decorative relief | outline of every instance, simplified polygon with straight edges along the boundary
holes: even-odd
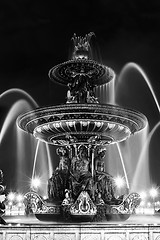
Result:
[[[36,233],[34,233],[35,229],[33,228],[31,232],[27,230],[27,232],[19,233],[17,231],[17,235],[15,232],[7,232],[6,229],[1,229],[0,236],[0,240],[52,240],[127,240],[128,238],[129,237],[130,240],[149,240],[147,239],[154,240],[160,240],[160,235],[159,231],[156,232],[152,235],[149,234],[150,230],[149,232],[141,232],[144,230],[143,227],[136,233],[131,232],[131,228],[127,230],[129,236],[126,237],[126,234],[125,229],[121,234],[117,228],[114,232],[104,232],[104,238],[102,234],[102,232],[105,230],[103,229],[99,231],[96,228],[88,231],[83,229],[81,229],[73,228],[71,233],[70,230],[72,229],[62,228],[64,229],[60,232],[56,230],[56,234],[53,229],[48,232],[46,227],[46,233],[45,231],[41,232],[36,231]],[[21,227],[19,231],[22,231]]]
[[[134,236],[132,240],[147,240],[149,238],[144,236],[144,235],[138,235]]]
[[[160,235],[156,237],[155,240],[160,240]]]
[[[124,240],[125,238],[115,235],[116,236],[111,236],[108,238],[106,239],[109,240]]]
[[[14,235],[8,238],[6,239],[13,240],[23,240],[24,238],[18,235]]]
[[[31,239],[36,240],[49,240],[49,238],[44,237],[46,236],[41,235],[37,235],[35,236]]]
[[[72,233],[70,234],[63,233],[59,234],[57,233],[55,234],[54,235],[54,240],[76,240],[76,235]]]
[[[101,238],[101,234],[87,233],[89,234],[81,234],[80,237],[81,240],[100,240]]]

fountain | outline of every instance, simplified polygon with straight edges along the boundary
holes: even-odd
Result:
[[[139,103],[135,106],[130,105],[122,94],[122,87],[124,92],[124,88],[125,75],[133,69],[142,75],[153,96],[159,113],[159,105],[151,85],[143,70],[135,63],[126,64],[115,82],[115,74],[113,70],[93,60],[90,43],[93,33],[89,33],[85,38],[74,35],[72,39],[74,46],[71,59],[52,68],[49,73],[50,79],[57,83],[68,87],[65,104],[41,108],[37,104],[27,93],[20,89],[11,89],[0,95],[1,103],[5,100],[10,107],[1,129],[0,139],[1,143],[1,169],[5,166],[4,162],[7,161],[7,168],[13,168],[9,179],[17,179],[10,185],[12,190],[17,192],[17,197],[22,198],[18,193],[24,193],[25,215],[4,215],[4,197],[5,187],[0,177],[0,214],[4,219],[0,218],[0,239],[18,240],[27,239],[60,240],[64,239],[71,240],[84,240],[98,239],[116,240],[129,239],[133,240],[144,239],[151,239],[158,240],[160,236],[159,226],[160,222],[158,214],[146,216],[143,209],[142,215],[137,214],[137,207],[140,202],[140,191],[149,188],[148,178],[148,158],[149,146],[153,136],[159,127],[158,122],[148,136],[148,123],[146,117],[140,112],[144,112]],[[17,151],[10,162],[6,155],[11,155],[13,148],[3,154],[4,143],[11,144]],[[124,176],[125,186],[121,189],[116,186],[116,180],[120,184],[122,179],[116,177],[118,172]],[[38,189],[39,179],[33,179],[41,174],[44,182],[42,186]],[[8,131],[13,125],[15,130],[16,142],[12,138],[12,134]],[[17,118],[18,129],[14,126]],[[10,193],[11,198],[15,197],[13,192]],[[6,98],[12,94],[12,100]],[[127,107],[116,106],[120,104]],[[31,185],[30,180],[35,180]],[[14,178],[13,172],[15,172],[16,178]],[[47,192],[48,198],[44,196]],[[18,95],[13,99],[14,94]],[[114,85],[116,91],[113,91]]]
[[[136,193],[130,193],[126,196],[115,197],[115,193],[114,179],[106,170],[104,159],[106,153],[106,149],[112,144],[118,144],[146,127],[147,123],[146,117],[141,113],[137,111],[113,105],[105,104],[100,104],[94,93],[96,87],[101,86],[114,80],[115,74],[113,70],[93,60],[90,47],[90,39],[94,33],[89,33],[84,38],[74,35],[72,39],[74,44],[74,48],[71,60],[60,64],[52,68],[49,72],[50,79],[60,84],[68,86],[66,104],[36,109],[19,116],[17,122],[19,128],[31,134],[40,141],[57,146],[56,152],[59,157],[59,165],[53,172],[52,176],[48,181],[48,199],[44,200],[37,192],[29,191],[25,196],[25,201],[27,212],[33,212],[39,220],[47,219],[69,221],[99,221],[112,219],[117,216],[121,219],[127,219],[130,215],[140,203],[140,196]],[[123,161],[122,162],[123,168],[125,173]],[[128,181],[126,186],[129,188]]]

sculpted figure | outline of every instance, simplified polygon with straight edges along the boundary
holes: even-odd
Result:
[[[95,187],[97,195],[101,196],[101,197],[106,204],[118,204],[122,202],[120,200],[115,198],[114,194],[114,190],[113,190],[115,186],[114,185],[113,177],[109,174],[105,172],[104,158],[105,156],[106,150],[102,148],[101,148],[97,150],[97,155],[95,158]]]
[[[68,172],[69,166],[69,160],[68,156],[67,151],[66,149],[61,147],[57,149],[57,154],[58,154],[60,158],[59,165],[53,173],[51,178],[48,181],[48,194],[49,200],[54,201],[61,201],[64,199],[65,195],[65,189],[68,189],[68,185],[69,171]]]
[[[2,184],[3,180],[3,173],[1,169],[0,171],[0,224],[4,224],[5,226],[6,223],[4,219],[2,217],[5,212],[5,206],[4,202],[6,197],[5,196],[4,192],[5,188]]]
[[[106,151],[105,149],[99,149],[97,152],[97,156],[95,158],[95,170],[99,172],[104,172],[105,168],[104,163],[104,159]]]
[[[70,188],[74,199],[76,199],[80,193],[80,192],[84,190],[88,192],[92,198],[93,192],[93,181],[89,167],[90,163],[90,159],[88,157],[87,149],[86,147],[82,145],[79,149],[79,152],[78,156],[74,157],[73,157],[71,165],[70,180],[69,178]]]

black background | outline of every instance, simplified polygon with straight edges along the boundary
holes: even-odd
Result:
[[[117,74],[127,62],[135,62],[141,66],[147,74],[150,80],[157,97],[160,101],[160,68],[159,64],[160,60],[160,0],[124,0],[120,1],[112,0],[82,0],[78,1],[74,0],[63,1],[35,0],[1,0],[0,5],[0,94],[9,89],[14,88],[19,88],[24,90],[30,94],[40,106],[62,103],[65,101],[65,95],[66,89],[50,81],[48,77],[48,72],[53,66],[65,61],[69,58],[70,40],[74,33],[78,35],[83,36],[91,31],[95,32],[98,55],[102,62],[114,69]],[[153,176],[155,170],[158,177],[160,168],[152,167]],[[1,105],[0,109],[2,117],[5,112],[5,107]],[[153,125],[158,122],[159,114],[154,121]]]
[[[152,82],[153,88],[158,96],[160,88],[159,73],[160,69],[159,65],[160,51],[160,4],[158,0],[151,1],[137,0],[125,0],[121,1],[111,0],[88,1],[84,0],[78,1],[72,0],[66,1],[22,0],[2,0],[0,4],[0,93],[10,88],[21,88],[31,94],[40,105],[62,102],[64,98],[63,94],[59,94],[53,86],[48,77],[48,72],[50,68],[59,63],[67,60],[69,55],[70,40],[75,32],[79,35],[82,36],[91,31],[95,32],[96,36],[97,45],[103,62],[111,67],[118,73],[125,63],[130,62],[135,62],[141,65],[148,75]]]

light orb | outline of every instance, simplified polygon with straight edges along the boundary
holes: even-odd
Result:
[[[120,189],[120,188],[124,187],[125,183],[124,178],[120,176],[118,176],[114,178],[114,180],[116,187]]]

